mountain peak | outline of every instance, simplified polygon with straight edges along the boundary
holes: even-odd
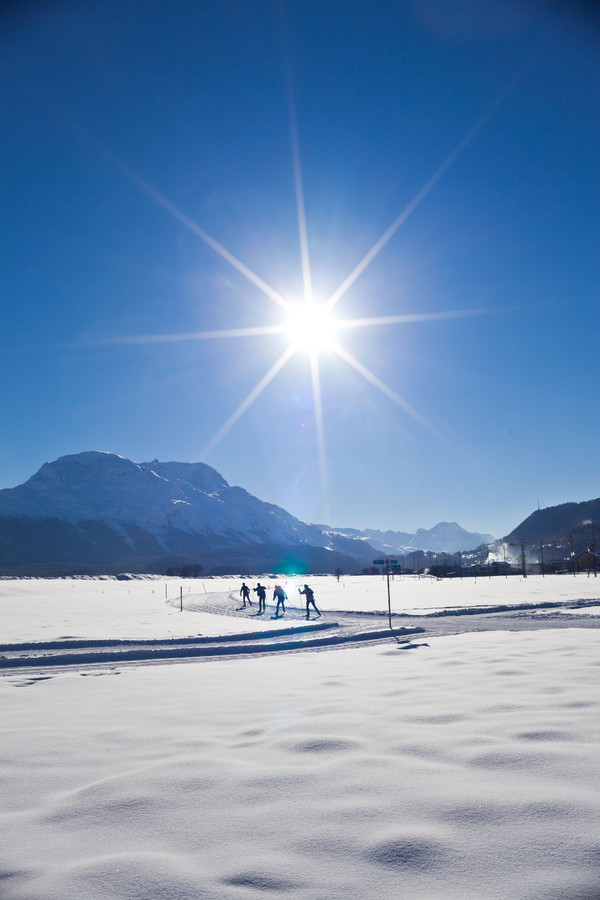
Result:
[[[188,483],[198,490],[209,492],[231,487],[228,483],[216,470],[201,462],[192,463],[171,461],[162,463],[157,460],[147,463],[139,464],[157,475],[172,480],[180,480]]]

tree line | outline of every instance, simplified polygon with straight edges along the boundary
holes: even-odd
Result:
[[[187,564],[178,569],[172,567],[168,567],[165,574],[168,576],[176,576],[184,578],[196,578],[200,577],[203,570],[202,564]]]

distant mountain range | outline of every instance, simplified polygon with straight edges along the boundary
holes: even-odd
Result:
[[[366,541],[379,552],[387,555],[394,554],[403,556],[416,550],[423,550],[452,553],[469,550],[480,545],[495,542],[495,537],[490,534],[468,532],[455,522],[440,522],[431,529],[418,529],[416,533],[385,531],[370,529],[360,530],[349,528],[336,528],[332,529],[327,526],[318,526],[327,529],[331,532],[350,538],[358,538]]]
[[[466,552],[496,540],[491,534],[469,532],[454,522],[441,522],[430,529],[418,529],[416,533],[335,527],[305,523],[278,506],[261,501],[240,487],[231,486],[216,470],[202,463],[158,462],[137,463],[112,453],[92,451],[62,457],[44,465],[27,482],[15,488],[0,490],[0,575],[116,574],[122,571],[160,573],[190,565],[201,566],[204,574],[279,572],[360,572],[380,556],[406,556],[418,550],[440,553]],[[596,534],[600,539],[600,499],[536,510],[503,539],[512,543],[569,539]]]
[[[468,533],[455,523],[442,523],[429,530],[421,529],[415,534],[387,531],[343,529],[305,523],[279,507],[259,500],[240,487],[230,486],[216,470],[202,463],[158,462],[137,463],[112,453],[92,451],[62,457],[44,465],[27,482],[15,488],[0,490],[0,575],[35,574],[42,575],[118,573],[122,571],[165,573],[166,569],[192,564],[201,565],[206,574],[277,572],[356,572],[372,564],[374,555],[402,555],[416,549],[453,552],[493,540],[491,535]]]

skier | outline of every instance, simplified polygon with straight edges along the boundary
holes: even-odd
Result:
[[[240,590],[240,594],[243,600],[243,608],[247,607],[246,606],[246,600],[251,607],[253,605],[250,598],[250,590],[244,581]]]
[[[314,593],[312,589],[305,583],[303,590],[298,589],[299,593],[306,596],[306,617],[307,621],[310,617],[309,612],[309,606],[311,603],[316,612],[318,617],[321,617],[321,614],[318,609],[315,602],[314,597]]]
[[[259,605],[259,610],[258,615],[264,614],[266,605],[266,588],[259,583],[261,582],[257,582],[257,587],[253,589],[257,594]]]
[[[274,602],[276,599],[277,601],[275,616],[279,618],[279,608],[281,604],[282,610],[282,615],[286,614],[285,613],[284,601],[288,598],[285,592],[281,586],[277,584],[274,589],[273,598]]]

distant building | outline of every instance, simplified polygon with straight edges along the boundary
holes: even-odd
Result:
[[[600,566],[600,557],[596,554],[588,550],[585,550],[574,557],[574,562],[578,571],[588,571],[592,570],[596,572]]]
[[[589,550],[585,550],[574,556],[554,557],[544,566],[546,572],[550,572],[556,574],[567,573],[572,573],[575,571],[592,571],[597,572],[600,568],[600,556]]]
[[[571,572],[573,568],[572,561],[569,557],[552,557],[549,562],[545,563],[545,571],[555,574],[561,574]]]
[[[494,561],[489,564],[485,563],[473,563],[457,568],[452,569],[448,567],[449,571],[446,573],[441,573],[441,577],[487,577],[513,575],[517,575],[522,574],[522,569],[507,562],[499,561]],[[430,574],[436,574],[435,569],[440,567],[431,567]]]
[[[521,573],[522,570],[515,566],[507,562],[501,561],[493,561],[489,564],[483,563],[476,567],[480,575],[487,576],[491,575],[492,576],[514,574]]]

